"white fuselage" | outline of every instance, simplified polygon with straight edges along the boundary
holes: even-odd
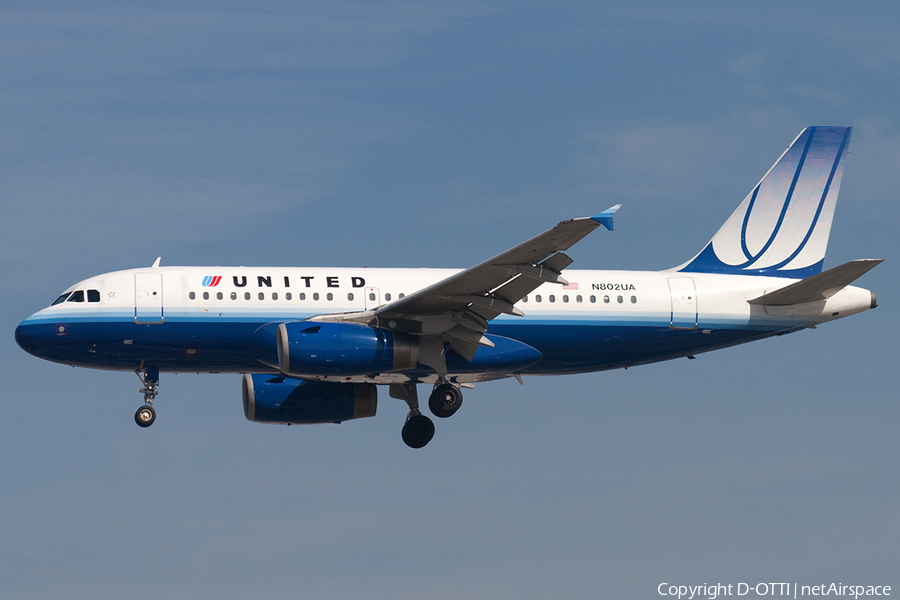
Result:
[[[445,269],[206,267],[158,267],[114,272],[91,278],[70,287],[68,300],[34,313],[19,328],[46,327],[46,336],[35,333],[34,353],[51,360],[80,366],[134,370],[151,361],[165,371],[218,372],[265,372],[272,370],[254,359],[248,347],[252,333],[266,323],[304,320],[317,315],[370,310],[393,302],[459,272]],[[782,307],[754,305],[747,301],[795,282],[786,278],[670,272],[566,270],[563,274],[569,285],[543,284],[515,305],[525,316],[501,315],[490,323],[488,333],[520,340],[542,352],[543,360],[522,373],[554,374],[600,370],[675,358],[805,328],[863,311],[875,305],[871,292],[850,285],[826,300]],[[355,379],[380,383],[397,380],[397,375],[376,374]],[[457,381],[476,381],[485,377],[460,373]],[[430,377],[418,372],[414,379],[425,382]]]

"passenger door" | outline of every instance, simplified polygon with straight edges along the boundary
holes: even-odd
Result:
[[[163,306],[162,273],[137,273],[135,277],[135,323],[147,324],[164,323]]]
[[[673,277],[668,279],[671,297],[670,329],[697,329],[698,308],[696,288],[693,278],[687,277]]]

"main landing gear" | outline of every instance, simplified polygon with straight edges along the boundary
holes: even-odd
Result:
[[[461,406],[463,399],[462,394],[459,388],[449,383],[438,383],[429,398],[429,408],[434,416],[441,418],[446,418],[452,416]]]
[[[144,386],[139,391],[144,394],[144,402],[146,403],[137,410],[134,417],[137,425],[144,428],[149,427],[155,420],[156,416],[156,412],[152,405],[153,399],[158,395],[159,375],[158,369],[154,368],[150,368],[145,371],[142,376],[140,369],[135,371]]]
[[[401,432],[403,441],[411,448],[421,448],[428,444],[434,436],[435,428],[431,419],[421,413],[418,402],[417,389],[415,384],[393,384],[389,387],[391,396],[405,401],[410,409]],[[462,394],[458,387],[444,381],[437,384],[429,398],[429,407],[434,416],[441,418],[447,418],[454,414],[462,404]]]

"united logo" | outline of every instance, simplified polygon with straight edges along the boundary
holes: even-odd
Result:
[[[222,278],[221,276],[207,276],[203,278],[202,285],[204,287],[214,287],[218,286]]]

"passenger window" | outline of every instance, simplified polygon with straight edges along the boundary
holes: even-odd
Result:
[[[204,300],[208,300],[209,298],[209,294],[208,292],[204,292],[203,294],[203,298]]]
[[[230,297],[232,300],[236,300],[237,299],[237,295],[236,292],[231,292]]]
[[[189,298],[190,300],[194,300],[196,297],[196,296],[195,292],[191,291],[189,294]]]
[[[620,294],[620,296],[617,296],[617,302],[621,304],[622,302],[623,304],[623,298]]]
[[[222,292],[218,292],[217,294],[217,298],[218,300],[222,300],[223,298],[224,297]]]
[[[51,305],[52,306],[58,305],[66,300],[70,294],[71,293],[67,292],[59,296]]]
[[[375,301],[376,297],[377,296],[373,293],[369,293],[369,300],[371,301]]]
[[[581,295],[577,295],[576,298],[576,302],[578,303],[582,303],[582,297]]]
[[[348,293],[348,301],[353,301],[354,299],[354,294],[352,293]]]
[[[333,299],[333,294],[331,293],[327,293],[326,298],[328,301],[332,301]]]
[[[285,299],[289,301],[292,300],[292,294],[289,292],[288,291],[285,295]]]
[[[249,300],[251,299],[251,295],[250,292],[245,292],[244,296],[245,300]]]
[[[390,301],[392,296],[391,295],[390,293],[385,293],[385,301]]]
[[[399,299],[401,299],[405,297],[405,294],[404,293],[400,293],[398,296]]]
[[[314,301],[318,301],[319,299],[319,293],[313,293],[313,299]]]
[[[527,295],[523,297],[521,301],[524,303],[527,303],[528,301],[528,297]]]
[[[72,293],[69,297],[67,302],[84,302],[84,290],[80,290]]]
[[[636,302],[637,304],[637,300],[636,296],[631,296],[631,303],[635,304]]]
[[[538,303],[539,303],[543,300],[542,299],[541,295],[536,295],[535,297],[535,301]]]
[[[278,294],[275,292],[272,293],[272,298],[273,300],[277,300],[278,298]]]
[[[608,303],[610,302],[610,298],[608,295],[604,295],[603,297],[603,301],[604,303]]]
[[[555,295],[549,295],[548,298],[549,302],[554,303],[555,301]]]
[[[88,302],[100,302],[100,291],[93,289],[87,291]]]
[[[568,295],[563,295],[563,297],[562,298],[564,303],[568,303],[569,302],[569,298]]]
[[[301,301],[305,301],[306,299],[306,294],[301,292],[298,296],[299,300]]]
[[[264,300],[265,298],[265,293],[263,292],[259,292],[258,295],[258,299],[260,300]]]
[[[592,303],[596,303],[596,296],[592,295],[590,297],[590,302]]]

